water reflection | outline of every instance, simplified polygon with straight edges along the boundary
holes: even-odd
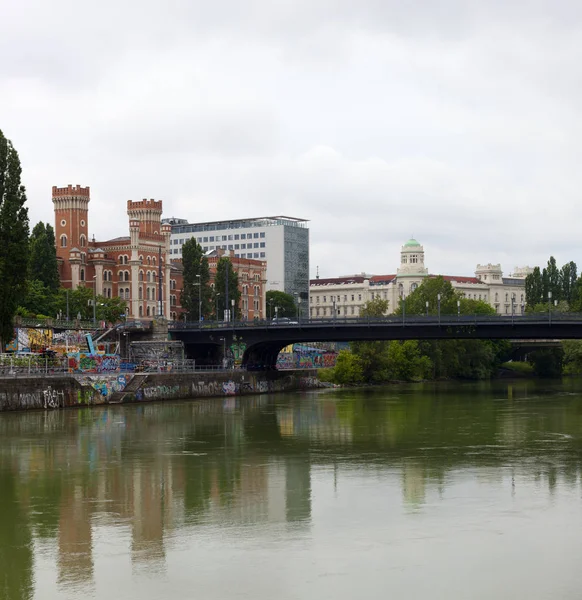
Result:
[[[0,578],[0,599],[34,598],[33,580],[55,583],[57,590],[96,593],[96,556],[129,558],[133,573],[159,574],[167,571],[170,551],[182,536],[210,530],[217,540],[275,528],[279,535],[313,535],[314,502],[319,502],[322,524],[327,508],[349,497],[355,486],[365,486],[371,495],[385,484],[399,489],[402,511],[423,511],[426,504],[438,504],[461,478],[514,497],[523,483],[544,487],[552,494],[579,486],[582,442],[582,404],[577,381],[548,387],[528,382],[517,384],[442,385],[395,387],[376,390],[214,400],[70,411],[0,415]],[[382,520],[381,514],[370,513],[369,518]]]

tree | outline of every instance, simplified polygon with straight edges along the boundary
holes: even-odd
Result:
[[[12,144],[0,130],[0,295],[0,351],[13,335],[13,318],[19,305],[24,299],[26,292],[26,277],[29,259],[29,223],[25,189],[21,184],[21,167],[18,155]]]
[[[285,316],[285,317],[294,318],[297,316],[297,308],[293,296],[282,291],[270,290],[266,292],[266,301],[268,309],[268,318],[274,318],[276,314],[280,317]],[[278,307],[277,311],[274,309]]]
[[[405,300],[405,306],[406,314],[413,315],[424,315],[427,311],[426,303],[428,302],[428,309],[429,315],[437,315],[439,308],[439,303],[438,296],[440,293],[440,314],[456,314],[457,310],[457,301],[461,297],[454,289],[450,282],[446,281],[442,276],[426,278]],[[403,305],[403,301],[401,300],[400,305],[395,312],[402,315]]]
[[[527,275],[525,281],[526,304],[526,308],[530,310],[537,304],[538,304],[543,297],[544,292],[541,272],[539,267],[535,267],[532,273]]]
[[[360,358],[358,356],[347,350],[341,350],[337,357],[335,366],[333,369],[332,378],[333,382],[344,385],[350,385],[362,383],[364,380],[363,371]]]
[[[560,347],[558,348],[541,348],[534,351],[528,355],[528,362],[533,365],[533,372],[540,377],[549,378],[556,378],[561,376],[562,372],[564,356],[564,349]]]
[[[229,258],[223,256],[218,261],[216,269],[214,295],[215,305],[218,309],[217,319],[221,318],[225,310],[232,310],[232,300],[234,300],[235,318],[240,319],[240,291],[238,285],[238,275],[234,269]]]
[[[550,291],[552,300],[556,300],[560,301],[562,298],[562,289],[561,284],[560,271],[557,266],[555,258],[551,256],[547,264],[547,268],[545,269],[547,278],[547,288],[544,289],[544,300],[549,298]]]
[[[183,289],[181,295],[181,304],[187,314],[187,318],[191,321],[198,320],[200,315],[201,318],[208,317],[212,311],[211,297],[212,292],[209,286],[210,275],[208,261],[201,246],[197,242],[195,238],[190,238],[182,247],[183,281]]]
[[[96,316],[98,320],[113,324],[121,322],[125,318],[126,310],[126,301],[118,297],[107,298],[103,296],[98,296],[97,299],[96,312]]]
[[[57,312],[56,307],[58,300],[58,296],[50,290],[47,287],[43,282],[37,279],[34,279],[27,282],[27,293],[20,306],[24,310],[25,314],[29,315],[51,317],[55,317]]]
[[[51,292],[56,292],[59,287],[59,277],[56,251],[54,230],[50,224],[46,224],[39,222],[33,229],[30,239],[30,249],[29,276],[31,280],[40,280]]]
[[[55,313],[60,312],[66,316],[66,295],[68,291],[69,299],[69,313],[71,318],[75,319],[80,315],[80,319],[89,320],[93,318],[93,289],[86,287],[79,287],[74,290],[68,290],[61,288],[58,294],[58,298],[55,305]]]

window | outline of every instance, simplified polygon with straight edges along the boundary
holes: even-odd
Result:
[[[208,238],[209,237],[204,237],[203,240],[204,243],[207,243],[209,241]]]
[[[351,306],[351,315],[354,315],[354,306]]]
[[[259,243],[257,242],[258,243],[254,243],[253,246],[254,248],[258,248],[259,247]]]
[[[80,280],[83,281],[85,280],[85,271],[86,270],[82,269],[80,271]]]
[[[143,317],[143,306],[139,306],[139,317]]]
[[[246,249],[246,244],[241,244],[241,247],[242,249]]]
[[[231,241],[233,240],[233,235],[231,234],[229,235],[228,236],[228,240]]]
[[[358,300],[361,301],[362,299],[362,295],[360,294],[358,294]]]
[[[260,238],[265,238],[265,232],[261,232],[260,234]]]
[[[259,234],[258,233],[254,233],[253,237],[256,239],[260,238],[259,237]]]
[[[323,301],[324,303],[328,300],[325,299],[328,297],[324,296],[323,297]]]
[[[151,263],[151,258],[148,256],[146,260],[148,265],[152,264]]]
[[[402,264],[406,264],[407,262],[407,257],[406,255],[402,255],[402,261],[401,259]]]
[[[255,252],[254,254],[254,258],[259,258],[259,253]]]
[[[215,240],[214,236],[210,236],[209,238],[209,242],[214,242]]]
[[[240,245],[239,244],[235,244],[234,247],[235,250],[239,250],[240,249]]]
[[[508,302],[509,300],[509,296],[507,292],[505,295],[505,301]]]
[[[147,282],[151,282],[151,274],[149,270],[146,277],[147,281]]]
[[[241,241],[242,240],[246,239],[246,234],[242,233],[240,237]]]
[[[146,313],[149,318],[150,315],[150,307],[148,306],[146,310]]]
[[[80,238],[80,245],[81,247],[85,247],[86,245],[86,239],[85,235],[81,235]]]
[[[355,297],[353,293],[351,296],[351,301],[354,301],[355,299]]]
[[[150,301],[150,288],[148,287],[146,287],[146,300]]]
[[[234,240],[239,240],[240,238],[239,234],[235,234],[234,236]]]
[[[143,298],[143,288],[141,285],[139,288],[139,300],[142,300]]]
[[[63,235],[60,236],[60,244],[63,248],[67,247],[67,236],[63,234]]]
[[[260,246],[261,248],[265,248],[266,247],[265,242],[260,242]]]
[[[125,281],[129,281],[129,271],[125,271],[124,281],[125,279]]]
[[[260,256],[261,258],[265,258],[266,254],[265,256],[265,252],[260,252]]]

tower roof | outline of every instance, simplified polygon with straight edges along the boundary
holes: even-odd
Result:
[[[410,238],[404,245],[404,247],[420,247],[421,245],[418,241],[413,238]]]

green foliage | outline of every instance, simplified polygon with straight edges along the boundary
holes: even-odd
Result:
[[[234,269],[229,258],[223,256],[218,260],[215,277],[214,300],[214,306],[218,308],[217,319],[222,319],[226,309],[232,310],[232,300],[234,300],[235,318],[240,319],[241,312],[240,309],[240,292],[238,284],[238,275]],[[228,283],[228,306],[226,306],[226,297],[227,281]]]
[[[37,279],[28,281],[26,296],[20,307],[19,314],[23,310],[26,316],[46,315],[55,317],[57,312],[58,296],[41,281]]]
[[[57,260],[54,231],[51,225],[38,222],[33,229],[30,239],[29,279],[41,281],[47,289],[53,292],[57,291],[59,287],[59,277]]]
[[[427,311],[427,301],[429,315],[437,315],[439,306],[438,297],[440,293],[440,315],[457,314],[457,301],[461,296],[455,291],[450,282],[446,281],[442,276],[425,278],[422,284],[413,291],[405,300],[405,309],[407,315],[425,315]],[[403,302],[401,299],[400,305],[395,312],[402,315]]]
[[[66,315],[66,296],[68,291],[69,301],[69,315],[71,319],[76,319],[80,314],[80,318],[84,320],[89,320],[93,318],[93,289],[86,287],[79,287],[74,290],[66,290],[62,288],[59,290],[56,302],[55,313],[60,312],[64,318]]]
[[[528,354],[528,361],[533,367],[533,372],[540,377],[551,378],[559,377],[562,375],[564,355],[564,350],[561,346],[560,348],[540,348]]]
[[[280,317],[296,318],[297,314],[297,308],[293,296],[282,291],[270,290],[266,292],[266,302],[268,310],[268,318],[274,318],[276,314]],[[276,312],[275,307],[279,307]]]
[[[533,369],[532,365],[526,362],[518,361],[509,361],[503,363],[500,365],[502,368],[522,374],[533,374]]]
[[[543,297],[543,289],[542,278],[540,268],[536,266],[531,274],[527,274],[525,282],[526,304],[526,309],[532,310],[536,304],[538,304]]]
[[[564,351],[563,364],[563,370],[565,374],[572,375],[578,375],[582,374],[582,340],[566,340],[561,343]]]
[[[18,305],[22,303],[26,294],[26,277],[29,259],[29,224],[25,190],[21,183],[21,169],[19,157],[11,142],[0,132],[0,295],[0,351],[6,342],[10,340],[13,334],[13,321]]]
[[[182,247],[183,279],[183,289],[181,295],[181,304],[187,314],[188,321],[197,321],[199,318],[199,311],[202,318],[208,318],[212,312],[212,291],[209,285],[210,275],[208,261],[201,246],[197,242],[195,238],[190,238]]]
[[[360,317],[379,317],[383,316],[388,313],[389,304],[388,300],[383,300],[379,298],[375,298],[366,302],[360,312]]]
[[[525,281],[526,305],[527,312],[539,312],[536,306],[545,304],[547,309],[550,291],[552,302],[566,303],[568,306],[567,310],[580,310],[580,291],[581,283],[577,276],[577,266],[575,262],[571,261],[558,269],[555,259],[552,255],[545,268],[540,271],[539,267],[535,267],[532,273],[527,276]]]
[[[125,319],[126,305],[127,307],[126,301],[118,297],[107,298],[102,296],[97,296],[96,317],[99,321],[104,321],[115,324],[121,322]]]
[[[337,357],[336,364],[332,371],[333,371],[332,380],[335,383],[343,385],[352,385],[359,384],[364,382],[364,378],[361,360],[358,356],[347,350],[341,350]]]

